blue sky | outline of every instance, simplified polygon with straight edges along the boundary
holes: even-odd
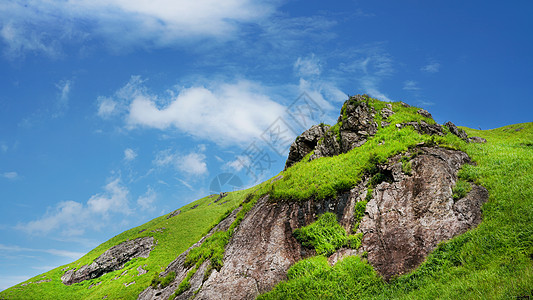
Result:
[[[440,124],[450,120],[459,125],[487,129],[532,120],[533,66],[533,3],[525,1],[262,1],[81,0],[55,1],[51,0],[9,1],[0,2],[0,254],[0,290],[75,259],[115,235],[211,193],[251,186],[282,171],[291,139],[315,122],[334,123],[346,95],[365,93],[386,101],[403,101],[429,110]]]

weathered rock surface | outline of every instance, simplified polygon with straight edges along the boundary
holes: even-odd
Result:
[[[226,247],[223,266],[219,272],[213,270],[210,276],[204,282],[204,275],[209,261],[204,262],[190,281],[191,287],[186,291],[175,299],[189,299],[200,288],[194,299],[253,299],[260,293],[268,291],[276,284],[285,279],[288,268],[298,260],[315,254],[314,250],[304,248],[293,236],[293,230],[307,225],[316,220],[319,215],[326,212],[334,212],[338,217],[339,222],[348,230],[352,230],[354,204],[366,196],[362,185],[340,195],[335,199],[326,199],[322,201],[288,202],[270,203],[268,196],[261,198],[251,211],[247,214],[234,234],[230,242]],[[190,249],[200,246],[205,237],[173,261],[160,276],[165,276],[172,271],[176,272],[176,279],[168,287],[161,289],[148,288],[139,295],[139,299],[167,299],[178,288],[179,284],[185,277],[189,269],[184,267],[184,261]],[[214,230],[226,230],[234,220],[236,211],[217,226]]]
[[[456,125],[449,121],[448,122],[444,124],[450,131],[453,134],[459,137],[464,140],[468,140],[468,137],[465,131],[461,129],[459,129]]]
[[[442,130],[442,126],[438,124],[429,124],[423,120],[419,122],[409,122],[400,124],[396,124],[396,127],[399,129],[403,128],[407,126],[411,126],[418,132],[422,134],[435,135],[444,136],[444,132]]]
[[[110,248],[97,258],[89,265],[85,265],[77,270],[68,270],[61,278],[63,284],[68,285],[99,277],[107,273],[123,268],[125,264],[133,258],[142,257],[147,258],[149,255],[154,245],[154,237],[144,237],[127,241]]]
[[[370,264],[387,280],[394,275],[403,274],[417,267],[424,259],[437,245],[441,241],[449,239],[474,227],[481,222],[481,206],[488,198],[488,192],[482,187],[474,185],[472,190],[466,197],[454,202],[452,195],[452,189],[457,179],[456,175],[459,168],[464,164],[469,162],[469,157],[463,152],[438,148],[432,148],[422,147],[420,153],[410,162],[412,166],[412,175],[403,174],[401,168],[401,162],[392,163],[387,167],[393,177],[393,182],[383,182],[374,189],[372,200],[368,202],[366,211],[358,230],[364,234],[362,244],[361,251],[367,251]]]
[[[286,162],[285,169],[291,166],[302,159],[313,150],[317,145],[319,140],[323,137],[325,132],[329,130],[330,126],[328,125],[314,125],[309,129],[302,133],[291,145],[288,158]]]
[[[363,96],[359,95],[352,97],[344,103],[342,111],[338,119],[339,127],[337,132],[330,130],[325,133],[323,139],[316,147],[313,155],[310,156],[311,160],[318,158],[338,155],[349,151],[364,144],[367,141],[368,137],[376,134],[378,126],[374,119],[376,113],[374,109],[367,105]],[[393,112],[388,108],[384,108],[384,114],[388,117]]]

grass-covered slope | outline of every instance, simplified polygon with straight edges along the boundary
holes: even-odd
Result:
[[[461,179],[475,182],[487,188],[490,194],[489,201],[483,207],[484,220],[477,228],[440,245],[419,268],[411,273],[397,278],[388,283],[383,282],[367,262],[359,257],[348,257],[333,267],[329,266],[325,257],[318,256],[298,262],[288,272],[288,280],[278,285],[272,292],[262,295],[260,299],[355,299],[362,298],[385,299],[526,299],[533,296],[533,123],[524,123],[491,130],[481,131],[463,128],[470,135],[486,138],[488,143],[482,144],[467,143],[448,137],[454,146],[468,153],[477,165],[465,165],[459,175]]]
[[[102,299],[105,295],[110,299],[133,299],[176,257],[203,236],[231,210],[244,202],[252,192],[253,199],[248,206],[260,196],[268,193],[274,201],[282,200],[297,201],[312,198],[319,199],[335,196],[339,191],[348,189],[358,184],[362,177],[375,174],[377,164],[384,163],[388,158],[421,144],[442,146],[466,151],[477,165],[466,165],[460,173],[462,185],[455,188],[456,193],[463,193],[469,181],[484,185],[489,191],[491,200],[483,206],[484,221],[477,228],[440,245],[417,270],[386,283],[382,281],[365,259],[360,257],[348,257],[331,267],[324,256],[319,255],[297,263],[288,271],[288,280],[279,284],[272,292],[262,295],[261,299],[329,299],[384,298],[502,298],[532,295],[533,275],[533,123],[519,124],[493,130],[479,131],[465,128],[468,134],[486,138],[488,142],[484,144],[466,143],[443,127],[446,136],[433,136],[418,134],[410,125],[399,130],[394,124],[416,121],[435,122],[417,113],[417,108],[404,106],[400,103],[392,103],[394,114],[386,120],[392,125],[381,127],[381,115],[377,113],[375,119],[379,126],[378,132],[362,146],[344,154],[309,161],[305,159],[282,172],[283,177],[278,180],[270,180],[248,190],[231,193],[220,202],[228,201],[225,205],[210,204],[215,198],[206,197],[183,207],[180,215],[167,219],[166,215],[120,234],[95,249],[74,263],[58,268],[31,279],[25,283],[51,279],[51,281],[26,285],[18,285],[0,293],[0,299]],[[68,286],[62,284],[60,278],[65,267],[73,268],[90,263],[107,249],[126,240],[144,236],[154,236],[158,243],[148,258],[134,259],[121,270],[109,273],[99,278]],[[222,252],[207,245],[198,250],[199,256],[190,258],[192,264],[198,263],[206,254],[222,258]],[[367,97],[366,102],[378,112],[387,104]],[[318,239],[323,235],[319,230],[306,235]],[[149,272],[138,277],[139,265]],[[231,237],[231,231],[213,236],[213,241],[217,236]],[[347,244],[348,232],[346,237],[341,233],[342,244]],[[322,241],[312,241],[315,248]],[[103,284],[88,289],[99,282]],[[334,125],[332,131],[340,126]]]
[[[155,275],[164,270],[168,264],[189,247],[196,242],[224,217],[241,203],[250,191],[244,190],[231,193],[216,203],[212,203],[218,195],[202,198],[181,208],[181,214],[167,219],[168,214],[155,219],[145,224],[122,233],[102,244],[78,260],[70,264],[62,266],[10,288],[0,293],[0,299],[101,299],[106,296],[110,299],[136,299],[139,293],[148,286]],[[123,269],[106,274],[98,278],[67,286],[62,283],[60,278],[64,273],[63,269],[67,267],[72,268],[88,264],[109,248],[122,242],[144,236],[153,236],[157,241],[157,245],[150,254],[149,258],[138,258],[128,262]],[[149,272],[140,277],[137,269],[139,265]],[[50,279],[52,281],[30,284],[26,283],[40,281]],[[126,287],[125,284],[136,282]],[[88,288],[101,282],[100,285]]]

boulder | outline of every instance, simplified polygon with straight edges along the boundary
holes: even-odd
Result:
[[[109,249],[97,258],[89,265],[85,265],[77,270],[68,270],[61,278],[63,284],[68,285],[99,277],[107,273],[117,270],[122,269],[127,262],[134,258],[141,257],[147,258],[152,250],[154,243],[154,237],[143,237],[132,240],[126,241]]]
[[[451,133],[468,142],[468,137],[465,131],[461,129],[459,129],[456,125],[449,121],[448,122],[444,124],[450,131]]]
[[[472,184],[472,191],[465,197],[456,201],[452,198],[452,189],[457,179],[456,173],[462,165],[471,161],[464,152],[435,147],[433,148],[422,147],[419,154],[410,161],[412,168],[412,175],[403,174],[398,156],[386,167],[393,175],[394,181],[380,183],[374,190],[358,230],[363,233],[361,252],[367,251],[369,263],[387,280],[396,275],[400,275],[410,271],[417,267],[431,251],[435,249],[438,243],[463,233],[479,224],[481,220],[481,205],[488,200],[488,193],[485,188]]]
[[[315,149],[319,141],[329,129],[331,126],[322,124],[320,125],[315,125],[301,134],[291,145],[288,158],[286,162],[285,169],[291,166],[302,159],[308,154]]]

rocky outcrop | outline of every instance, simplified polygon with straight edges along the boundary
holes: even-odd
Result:
[[[488,192],[483,187],[472,185],[472,191],[465,197],[456,201],[452,198],[452,189],[457,179],[457,171],[463,164],[471,162],[465,152],[444,149],[422,147],[419,152],[410,162],[412,169],[412,175],[407,175],[402,172],[402,164],[396,156],[386,168],[392,175],[393,182],[383,182],[374,189],[372,200],[368,202],[365,213],[358,230],[363,233],[362,250],[368,252],[368,261],[385,279],[408,272],[418,266],[440,241],[447,240],[472,228],[481,222],[481,206],[488,198]]]
[[[468,140],[468,137],[465,131],[461,129],[459,129],[456,125],[449,121],[448,122],[444,124],[450,131],[453,134],[459,137],[464,140]]]
[[[310,158],[311,160],[323,157],[333,156],[348,152],[353,149],[362,145],[367,141],[368,137],[376,134],[378,126],[374,119],[376,113],[374,109],[367,104],[364,96],[358,95],[352,97],[344,103],[338,120],[338,124],[325,133],[323,139],[319,142]],[[394,112],[389,108],[385,108],[380,112],[386,120]]]
[[[418,133],[422,134],[433,135],[444,136],[444,133],[442,129],[442,126],[438,124],[429,124],[423,120],[419,122],[409,122],[398,124],[395,125],[399,129],[409,126],[413,127]]]
[[[242,221],[226,248],[223,267],[219,271],[213,270],[209,277],[205,279],[208,261],[203,263],[190,281],[191,286],[187,291],[176,297],[176,299],[189,299],[197,291],[195,299],[253,299],[260,293],[268,291],[276,284],[285,279],[287,271],[292,264],[301,259],[315,254],[314,250],[303,247],[293,236],[293,230],[305,226],[316,220],[318,215],[328,212],[334,212],[338,217],[339,221],[348,231],[352,230],[354,204],[365,197],[364,186],[360,185],[350,191],[342,193],[338,197],[319,201],[311,200],[300,202],[289,202],[285,201],[272,203],[267,196],[262,197]],[[176,279],[168,286],[161,289],[149,287],[139,295],[139,299],[166,299],[173,294],[190,269],[184,266],[185,259],[191,248],[199,246],[205,241],[204,237],[170,264],[160,276],[164,277],[170,272],[176,272]],[[217,230],[227,230],[235,218],[236,210],[217,226],[208,236]]]
[[[309,129],[302,133],[291,145],[289,153],[285,166],[286,169],[302,159],[308,154],[315,149],[319,141],[329,129],[331,127],[328,125],[314,125]]]
[[[122,269],[127,262],[134,258],[141,257],[147,258],[149,255],[154,245],[154,237],[144,237],[127,241],[112,247],[106,251],[92,262],[90,265],[85,265],[77,270],[68,270],[61,278],[63,284],[68,285],[99,277],[107,273],[117,270]]]

